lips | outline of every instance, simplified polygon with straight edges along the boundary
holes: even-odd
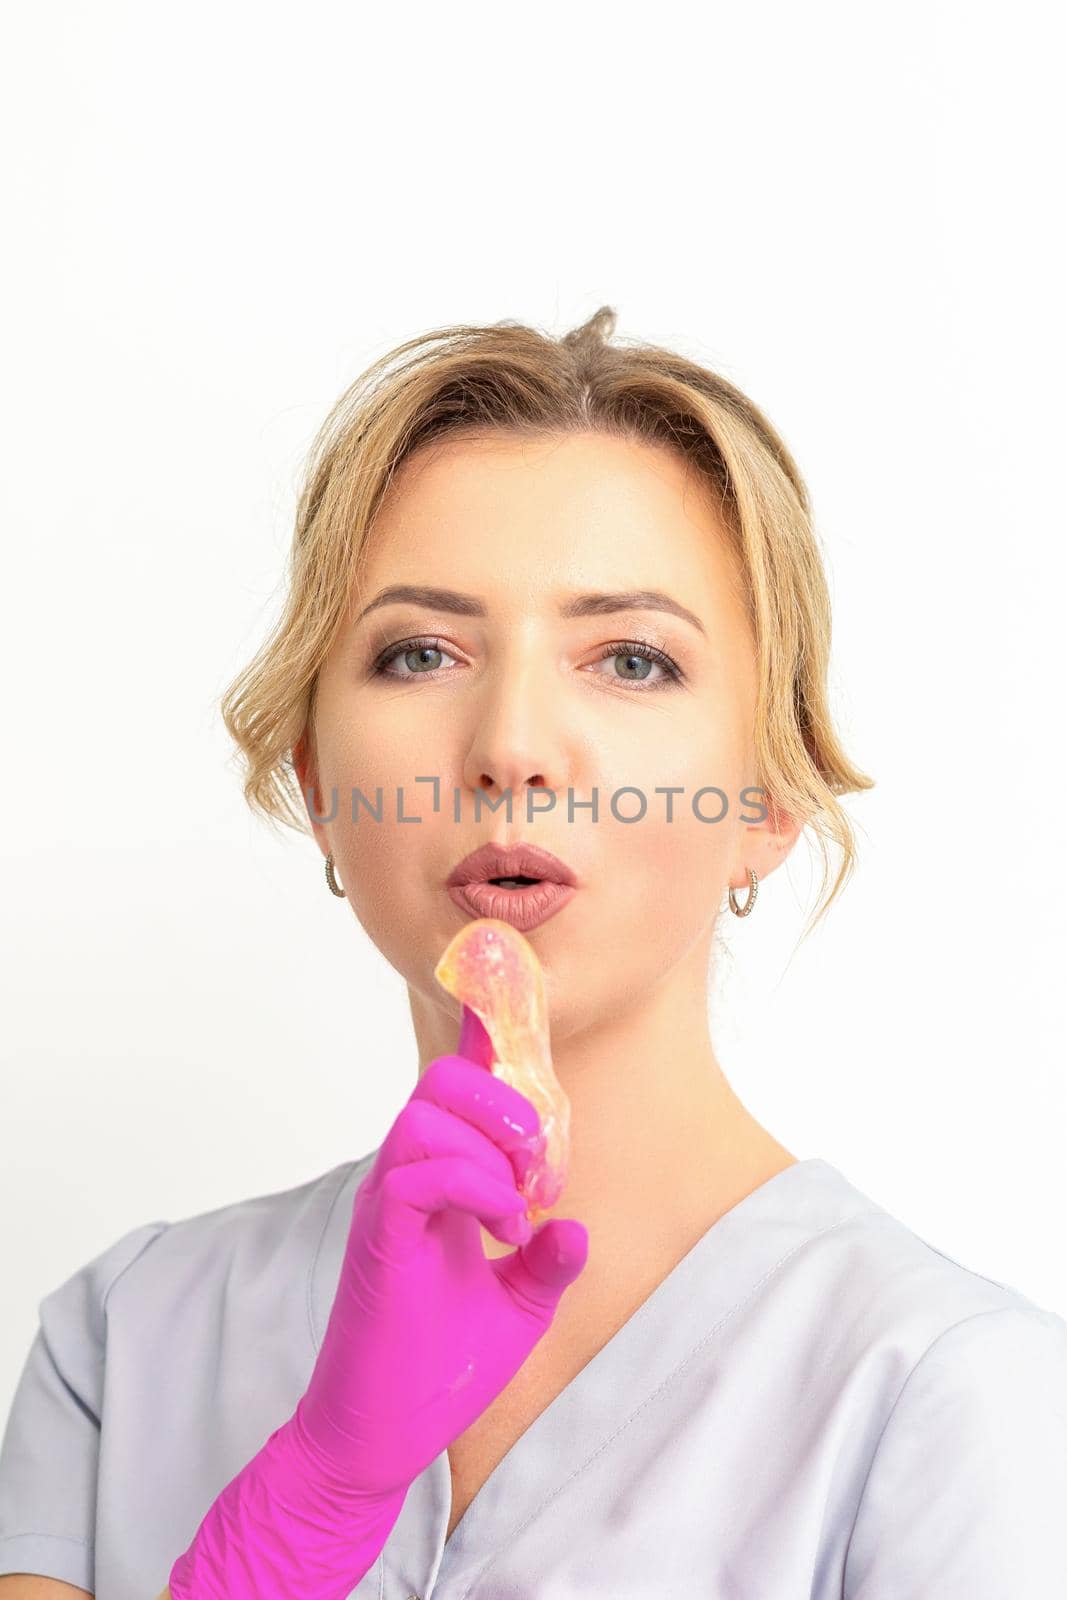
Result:
[[[569,867],[549,852],[531,844],[518,843],[508,846],[486,844],[467,856],[454,868],[447,881],[448,893],[458,908],[475,917],[497,917],[526,932],[542,923],[562,909],[573,896],[578,885],[576,877]],[[528,878],[537,881],[520,887],[509,887],[490,880]]]
[[[487,843],[468,855],[454,868],[447,881],[452,886],[488,881],[493,878],[524,876],[575,887],[578,882],[573,872],[561,861],[549,852],[535,845],[519,842],[508,846]]]

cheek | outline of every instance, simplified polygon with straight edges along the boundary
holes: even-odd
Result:
[[[617,807],[624,816],[640,816],[640,820],[622,824],[610,813],[611,784],[602,796],[599,821],[587,837],[605,896],[599,907],[588,906],[591,921],[640,931],[639,939],[619,960],[636,977],[643,963],[654,976],[666,970],[713,924],[724,894],[742,806],[738,795],[745,782],[744,751],[733,727],[711,710],[706,716],[664,728],[662,735],[642,741],[637,775],[623,780],[641,791],[620,796]]]
[[[653,796],[644,821],[621,828],[613,822],[611,832],[605,834],[598,860],[603,863],[610,903],[596,913],[608,924],[618,919],[632,927],[639,925],[649,958],[659,970],[669,967],[714,918],[729,869],[731,838],[729,816],[719,823],[702,823],[694,816],[690,791],[673,797],[673,821],[667,822],[664,795]],[[700,803],[704,816],[717,816],[722,804],[715,795],[705,795]]]
[[[620,827],[610,815],[610,807],[601,805],[601,816],[607,813],[612,828],[625,837],[628,833],[652,870],[673,876],[686,862],[710,864],[726,856],[743,807],[739,795],[747,780],[745,744],[733,717],[710,707],[707,712],[655,730],[640,742],[638,776],[620,780],[639,788],[647,806],[642,821]],[[627,817],[640,815],[641,803],[637,795],[624,795],[618,807]],[[630,744],[630,771],[635,747]]]
[[[322,764],[334,773],[334,781],[348,790],[354,785],[360,787],[371,801],[377,786],[382,786],[386,796],[395,795],[396,787],[401,784],[410,790],[416,773],[436,771],[432,765],[411,765],[415,755],[421,764],[424,757],[432,762],[435,757],[432,739],[427,739],[422,732],[416,737],[405,731],[401,718],[368,714],[357,708],[347,723],[336,730]]]
[[[451,789],[442,777],[437,813],[433,809],[434,785],[414,782],[414,776],[440,776],[432,763],[421,758],[412,766],[409,749],[396,772],[376,764],[366,782],[358,784],[368,804],[358,803],[358,820],[353,820],[350,799],[344,801],[333,830],[334,846],[352,912],[383,955],[405,978],[424,977],[455,930],[456,911],[442,886],[449,870],[464,850],[464,831],[453,824]],[[381,821],[372,814],[368,806],[378,806],[379,788]],[[345,784],[343,794],[350,795],[352,786]]]
[[[444,947],[445,931],[434,932],[431,904],[432,895],[416,871],[429,823],[397,825],[387,797],[383,795],[383,820],[381,824],[364,814],[358,824],[345,823],[338,853],[343,854],[345,874],[343,879],[351,910],[366,934],[394,969],[407,979],[425,968],[433,951]]]
[[[320,768],[325,788],[324,803],[330,806],[337,795],[336,825],[343,828],[370,881],[394,866],[399,857],[421,845],[428,825],[439,824],[441,817],[451,814],[454,761],[450,758],[447,732],[439,718],[436,727],[412,732],[399,712],[357,706],[345,723],[338,718],[329,738],[323,745]],[[433,811],[434,783],[415,780],[438,778],[439,809],[436,818]],[[423,824],[399,823],[398,816],[424,818]],[[381,811],[381,822],[375,821],[371,808]]]

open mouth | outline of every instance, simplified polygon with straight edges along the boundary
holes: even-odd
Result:
[[[516,875],[482,879],[450,886],[448,892],[456,906],[467,915],[505,920],[523,932],[531,931],[564,907],[577,892],[575,886],[526,875]]]
[[[523,932],[531,931],[566,906],[578,890],[577,878],[570,867],[549,851],[524,840],[507,847],[488,843],[473,851],[454,868],[446,883],[447,893],[460,911],[469,916],[505,920]]]

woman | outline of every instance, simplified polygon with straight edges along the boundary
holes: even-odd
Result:
[[[745,917],[806,826],[843,856],[820,918],[852,869],[852,831],[837,796],[871,786],[838,744],[826,701],[830,609],[805,488],[789,452],[763,415],[731,384],[668,350],[610,344],[615,315],[606,308],[559,342],[516,324],[445,329],[399,347],[341,401],[316,444],[298,514],[289,605],[276,633],[226,696],[223,715],[247,762],[246,797],[269,815],[312,830],[326,860],[326,879],[408,985],[418,1057],[417,1084],[380,1149],[296,1189],[129,1233],[45,1300],[0,1458],[0,1570],[64,1580],[6,1595],[62,1595],[65,1583],[112,1600],[260,1595],[613,1596],[997,1597],[1062,1593],[1067,1572],[1056,1520],[1067,1495],[1067,1322],[930,1247],[820,1158],[799,1159],[754,1118],[725,1081],[708,1034],[707,977],[721,911]],[[546,975],[554,1068],[571,1104],[572,1147],[563,1195],[534,1235],[521,1223],[523,1178],[544,1152],[533,1104],[487,1072],[486,1040],[433,978],[436,962],[459,926],[485,911],[522,924]]]

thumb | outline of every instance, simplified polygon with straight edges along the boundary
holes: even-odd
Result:
[[[588,1231],[577,1219],[551,1219],[535,1231],[529,1242],[515,1250],[510,1256],[499,1258],[493,1263],[501,1280],[510,1288],[543,1308],[554,1310],[566,1288],[575,1281],[585,1267],[588,1255]]]

